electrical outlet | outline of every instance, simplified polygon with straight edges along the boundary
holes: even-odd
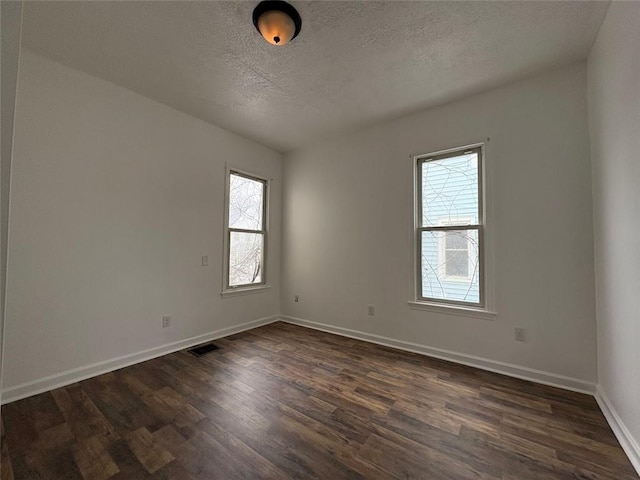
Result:
[[[375,306],[373,305],[368,305],[368,315],[370,316],[374,316],[375,314]]]
[[[525,329],[523,328],[515,328],[515,340],[520,342],[524,342],[525,340]]]
[[[202,266],[208,266],[208,256],[202,256]]]
[[[171,316],[170,316],[167,315],[162,317],[162,327],[165,328],[169,327],[171,322]]]
[[[295,295],[294,298],[294,302],[297,302],[295,303],[299,302],[299,295]]]

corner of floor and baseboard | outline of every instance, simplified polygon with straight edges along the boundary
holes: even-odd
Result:
[[[278,321],[281,317],[276,314],[233,326],[212,331],[204,334],[141,351],[65,371],[10,387],[2,390],[2,405],[7,404],[25,398],[42,393],[106,373],[149,360],[200,344],[262,326]]]
[[[639,476],[640,476],[640,444],[633,436],[624,423],[601,386],[597,385],[595,393],[595,398],[608,423]]]
[[[394,339],[299,318],[280,314],[279,320],[283,322],[339,335],[424,355],[504,375],[593,396],[597,402],[611,428],[636,471],[640,474],[640,447],[627,428],[600,386],[592,382],[506,363],[444,350]]]
[[[593,382],[512,364],[423,345],[345,328],[280,314],[281,321],[292,324],[369,342],[460,364],[537,383],[594,396],[596,384]]]

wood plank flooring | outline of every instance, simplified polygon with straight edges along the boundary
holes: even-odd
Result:
[[[177,479],[184,480],[207,479],[457,479],[545,480],[556,479],[638,479],[592,397],[544,386],[279,322],[215,341],[222,349],[198,358],[179,352],[6,405],[2,412],[2,480],[41,479]]]

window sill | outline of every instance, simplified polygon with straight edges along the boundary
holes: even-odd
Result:
[[[425,302],[412,301],[408,301],[409,308],[416,310],[428,311],[445,314],[459,316],[463,316],[488,320],[496,319],[497,313],[495,312],[479,308],[467,307],[456,305],[448,305]]]
[[[227,298],[232,297],[253,294],[260,293],[271,288],[271,285],[262,285],[254,287],[242,287],[234,289],[223,290],[220,294],[223,298]]]

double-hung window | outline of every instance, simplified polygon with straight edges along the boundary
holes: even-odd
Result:
[[[225,217],[226,221],[225,256],[225,291],[258,287],[266,284],[266,255],[268,211],[267,207],[268,191],[268,180],[242,172],[230,169],[227,175],[227,192]]]
[[[415,157],[416,177],[416,287],[416,301],[485,308],[484,254],[483,249],[484,226],[483,187],[482,173],[483,151],[482,145]]]

